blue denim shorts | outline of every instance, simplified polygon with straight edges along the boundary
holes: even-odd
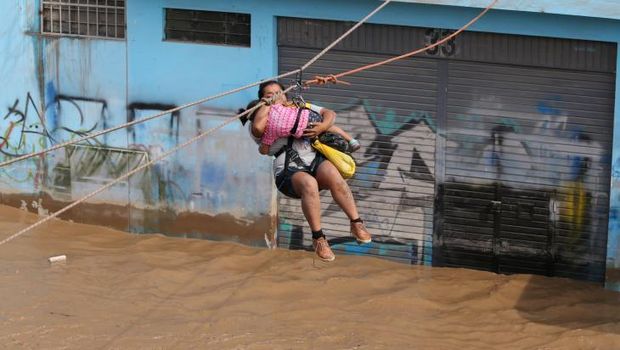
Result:
[[[316,177],[316,173],[320,164],[327,159],[323,155],[317,152],[315,158],[310,165],[304,168],[293,168],[289,167],[283,170],[278,174],[276,175],[275,182],[277,189],[283,194],[291,198],[301,198],[294,190],[292,183],[292,178],[295,173],[300,171],[305,172],[309,174],[314,177]]]

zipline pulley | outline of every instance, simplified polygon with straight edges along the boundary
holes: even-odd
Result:
[[[298,73],[297,74],[297,80],[296,80],[294,96],[293,95],[292,101],[298,108],[302,108],[305,107],[306,103],[301,93],[302,90],[304,85],[303,80],[303,70],[304,69],[300,68]]]

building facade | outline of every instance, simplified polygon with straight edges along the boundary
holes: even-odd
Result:
[[[604,282],[617,290],[620,280],[620,245],[618,169],[618,108],[617,46],[620,41],[620,5],[605,0],[566,3],[560,0],[501,2],[467,32],[427,53],[347,77],[350,84],[308,89],[303,96],[338,111],[337,124],[360,139],[364,148],[355,156],[359,166],[351,185],[361,212],[378,240],[370,246],[356,246],[347,235],[348,223],[327,194],[323,199],[324,227],[336,249],[356,254],[382,256],[414,264],[468,267],[508,273],[532,273]],[[178,0],[82,1],[12,0],[2,4],[0,72],[5,82],[0,90],[3,111],[1,157],[5,159],[169,109],[299,67],[380,3],[376,1],[299,1],[279,2]],[[272,184],[270,159],[259,156],[243,125],[234,123],[79,207],[69,215],[85,222],[111,224],[129,231],[225,239],[260,245],[277,226],[279,247],[306,249],[311,241],[298,202],[277,196]],[[59,208],[193,136],[220,123],[256,96],[256,88],[189,108],[81,144],[0,169],[2,202],[17,206]],[[303,74],[307,76],[336,73],[423,47],[458,29],[489,4],[485,1],[394,1]]]

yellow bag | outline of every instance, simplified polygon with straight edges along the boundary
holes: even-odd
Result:
[[[356,168],[355,162],[351,156],[345,153],[339,151],[333,148],[322,143],[317,139],[315,139],[312,144],[315,149],[326,157],[338,170],[343,178],[346,179],[350,178],[354,175]]]

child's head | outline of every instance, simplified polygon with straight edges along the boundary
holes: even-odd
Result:
[[[271,98],[275,94],[279,92],[281,93],[285,88],[282,84],[274,80],[270,80],[272,81],[267,81],[260,84],[258,92],[258,99],[267,98]],[[286,95],[281,94],[276,103],[285,103],[287,99]]]
[[[246,124],[248,120],[253,121],[256,110],[255,110],[250,113],[239,118],[243,126]],[[242,108],[238,110],[238,114],[242,113],[256,106],[260,101],[261,100],[254,100],[250,102],[249,102],[245,109],[243,108]]]

